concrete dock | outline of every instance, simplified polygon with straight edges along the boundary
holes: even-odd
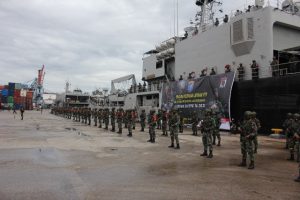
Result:
[[[181,145],[181,150],[169,149],[170,138],[160,136],[162,131],[157,131],[157,140],[155,144],[147,143],[148,137],[147,128],[145,133],[139,132],[139,125],[134,132],[132,138],[127,138],[127,130],[123,130],[122,135],[55,116],[44,110],[43,114],[38,111],[25,111],[24,120],[20,120],[20,114],[14,116],[10,111],[0,111],[0,200],[30,200],[34,199],[51,200],[61,200],[65,199],[80,200],[91,200],[95,199],[108,200],[172,200],[176,199],[189,200],[209,199],[224,200],[256,199],[263,200],[267,199],[278,200],[300,200],[300,184],[293,181],[297,174],[298,163],[285,160],[289,153],[284,148],[284,140],[278,140],[265,137],[259,137],[259,148],[254,170],[238,167],[241,159],[239,136],[222,133],[222,147],[214,147],[214,155],[213,159],[204,158],[199,156],[203,149],[201,137],[192,136],[188,130],[179,136]]]

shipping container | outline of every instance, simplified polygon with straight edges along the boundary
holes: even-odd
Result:
[[[27,91],[26,96],[26,98],[31,99],[33,98],[33,91]]]
[[[10,103],[14,103],[14,99],[13,96],[8,96],[7,98],[7,102]]]
[[[0,90],[6,89],[5,88],[5,86],[4,85],[0,85]]]
[[[11,83],[11,82],[8,84],[9,90],[14,90],[15,88],[15,83]]]
[[[3,89],[1,92],[2,96],[3,96],[7,97],[8,95],[8,90],[7,89]]]
[[[7,97],[5,96],[1,96],[1,102],[3,103],[7,103]]]
[[[15,90],[19,90],[22,89],[22,84],[20,83],[15,83]]]
[[[19,89],[15,89],[14,93],[14,97],[20,97],[20,93],[22,91]]]
[[[8,96],[14,96],[14,90],[8,90]]]

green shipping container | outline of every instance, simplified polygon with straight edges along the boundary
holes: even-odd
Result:
[[[13,96],[8,96],[7,101],[8,103],[12,103],[13,104],[14,103],[14,99]]]

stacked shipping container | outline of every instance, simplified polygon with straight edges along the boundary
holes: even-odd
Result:
[[[19,109],[22,107],[27,110],[32,110],[33,108],[32,100],[33,96],[33,91],[27,90],[26,91],[22,89],[22,84],[16,83],[8,83],[10,84],[4,86],[0,86],[0,108],[3,107],[8,107],[12,108],[15,107],[15,109]]]

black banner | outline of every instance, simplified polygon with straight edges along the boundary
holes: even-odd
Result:
[[[230,116],[230,101],[231,93],[235,75],[234,72],[231,72],[223,74],[219,75],[207,76],[196,79],[192,79],[182,80],[165,83],[163,87],[162,100],[162,109],[169,110],[174,107],[178,109],[181,113],[184,118],[190,118],[193,111],[197,111],[200,119],[204,110],[209,108],[213,110],[220,115],[222,119],[221,129],[228,129]]]

